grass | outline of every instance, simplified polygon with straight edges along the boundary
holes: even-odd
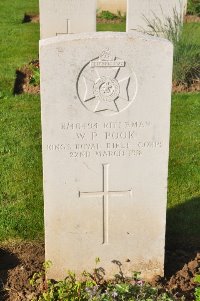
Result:
[[[38,57],[39,25],[30,23],[22,24],[23,17],[25,12],[38,13],[38,1],[32,0],[27,1],[5,0],[1,0],[0,5],[0,99],[0,204],[0,241],[11,239],[39,239],[43,238],[43,208],[42,185],[41,144],[40,111],[40,102],[38,96],[31,96],[25,95],[17,96],[13,96],[13,91],[16,69]]]
[[[168,195],[167,233],[167,241],[171,244],[183,247],[189,247],[193,245],[199,248],[200,242],[200,222],[200,168],[200,122],[199,118],[200,114],[200,93],[194,94],[178,94],[173,96],[171,119],[171,136],[170,149],[169,172]]]
[[[38,4],[36,0],[0,0],[0,7],[0,121],[0,238],[1,242],[11,239],[24,239],[28,240],[43,239],[44,230],[43,217],[42,174],[41,151],[40,104],[39,96],[26,95],[12,96],[16,69],[38,57],[39,25],[30,23],[22,24],[23,17],[25,12],[32,13],[38,13]],[[198,242],[200,230],[200,143],[200,99],[199,94],[178,94],[173,96],[172,106],[171,139],[169,171],[168,211],[167,218],[167,238],[170,243],[176,242],[185,243],[189,245],[191,241]],[[185,24],[184,29],[184,35],[189,39],[191,44],[200,45],[200,24]],[[96,29],[103,31],[125,31],[125,22],[118,24],[98,24]]]
[[[12,97],[1,101],[0,106],[1,111],[0,115],[1,119],[0,128],[0,181],[1,185],[0,192],[0,240],[5,240],[8,238],[17,238],[26,239],[41,238],[43,234],[43,210],[42,187],[41,149],[40,107],[38,96],[24,96]]]
[[[173,80],[179,83],[188,85],[200,77],[200,23],[189,23],[184,25],[181,37],[175,45],[174,54],[174,63]]]
[[[26,23],[22,24],[23,17],[25,12],[29,12],[38,13],[38,0],[21,1],[15,0],[0,0],[0,43],[1,47],[0,58],[0,92],[3,91],[12,95],[13,83],[15,79],[15,70],[38,56],[38,48],[39,28],[39,24]]]
[[[124,32],[126,29],[126,23],[124,22],[117,24],[97,24],[97,31],[111,31]]]
[[[199,0],[188,0],[187,11],[187,13],[192,15],[196,15],[200,16],[200,4]]]
[[[145,18],[148,29],[150,35],[161,36],[169,40],[173,43],[174,49],[174,56],[173,77],[173,81],[177,84],[181,84],[186,86],[190,86],[192,84],[198,79],[200,78],[200,49],[199,45],[200,33],[200,24],[185,24],[182,27],[182,16],[174,8],[173,13],[173,17],[166,17],[165,20],[155,15],[153,19],[149,19]],[[146,30],[141,29],[142,32],[146,32]]]
[[[174,185],[178,186],[180,189],[175,190],[173,189],[169,189],[169,197],[171,201],[171,205],[175,205],[180,204],[181,199],[195,197],[200,191],[200,172],[198,172],[200,165],[200,150],[199,146],[200,140],[200,122],[199,118],[200,114],[200,105],[199,94],[186,94],[180,95],[176,94],[173,98],[171,125],[170,171],[170,176],[169,187],[174,187]]]
[[[117,20],[121,22],[113,24],[109,23],[106,24],[104,23],[103,22],[99,24],[97,22],[97,31],[113,31],[122,32],[126,31],[126,15],[122,15],[119,11],[117,15],[112,13],[108,11],[102,11],[99,13],[97,13],[97,15],[99,19],[108,20]]]

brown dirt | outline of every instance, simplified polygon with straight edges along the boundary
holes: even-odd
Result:
[[[123,20],[118,18],[111,20],[101,18],[97,17],[97,23],[100,24],[118,24],[123,22]]]
[[[36,296],[40,292],[41,288],[40,286],[35,293],[29,282],[34,273],[42,270],[42,265],[44,261],[44,245],[41,243],[19,243],[0,247],[0,271],[1,287],[0,300],[5,301],[27,301]],[[174,251],[166,251],[166,266],[165,268],[166,274],[165,278],[157,278],[154,282],[154,284],[158,284],[161,288],[170,292],[178,298],[184,295],[186,301],[190,301],[194,299],[194,292],[195,284],[193,280],[194,276],[198,273],[200,273],[200,251],[190,252],[182,250],[178,250]]]
[[[0,271],[1,287],[0,300],[13,301],[27,301],[32,299],[35,295],[33,289],[29,283],[29,279],[33,276],[34,273],[42,270],[42,265],[44,261],[44,245],[40,243],[20,243],[7,246],[3,246],[0,250]]]
[[[30,23],[28,22],[35,23],[39,23],[39,15],[28,14],[26,13],[24,14],[24,18],[22,22],[23,23]]]
[[[29,64],[22,67],[21,69],[17,70],[16,71],[16,78],[14,86],[14,90],[13,92],[15,95],[18,94],[26,93],[31,94],[39,94],[40,92],[40,86],[31,84],[30,81],[33,75],[32,67],[33,68],[39,68],[39,62],[40,61],[36,60],[29,63]]]
[[[189,85],[183,84],[177,84],[175,81],[173,84],[173,91],[174,93],[191,92],[200,92],[200,79],[198,79],[194,81]]]
[[[192,251],[179,250],[174,251],[167,251],[166,253],[165,268],[166,278],[162,280],[163,286],[166,290],[170,292],[178,298],[181,298],[181,296],[184,296],[186,301],[194,300],[194,290],[197,285],[194,282],[194,278],[197,273],[200,273],[200,250],[191,252]]]
[[[187,23],[192,23],[192,22],[196,23],[200,22],[200,17],[195,15],[186,15],[184,18],[184,22]]]

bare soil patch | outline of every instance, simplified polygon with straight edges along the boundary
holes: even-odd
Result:
[[[165,289],[169,291],[178,298],[184,296],[186,301],[194,300],[194,292],[196,285],[194,282],[194,278],[197,273],[200,273],[200,251],[192,251],[180,250],[172,251],[166,251],[165,270],[166,278],[161,280],[162,285]]]
[[[36,291],[30,286],[29,281],[35,272],[40,272],[42,269],[42,265],[44,261],[44,244],[40,243],[29,243],[21,243],[0,247],[0,271],[1,287],[0,300],[5,301],[27,301],[38,295],[42,288],[38,287]],[[159,277],[152,283],[159,285],[162,290],[166,290],[171,292],[179,298],[184,295],[187,301],[190,301],[194,299],[194,294],[195,284],[193,280],[194,276],[198,273],[200,273],[200,250],[191,252],[182,250],[171,251],[166,251],[166,268],[165,266],[166,275],[164,279]]]
[[[13,92],[14,95],[19,94],[25,93],[32,94],[39,94],[40,92],[40,86],[31,83],[31,79],[33,78],[34,74],[34,68],[35,70],[38,69],[39,71],[39,60],[35,60],[26,65],[21,68],[22,69],[16,70],[16,77]]]
[[[20,243],[7,246],[3,246],[0,250],[0,271],[1,287],[0,300],[13,301],[24,301],[31,300],[35,294],[33,289],[29,283],[29,281],[35,272],[42,270],[42,265],[44,261],[44,245],[41,243]]]
[[[196,23],[200,22],[200,17],[195,15],[186,15],[184,18],[184,22],[187,23],[192,23],[192,22]]]
[[[34,23],[39,23],[39,15],[29,14],[25,13],[24,16],[22,23],[31,23],[29,22]]]
[[[110,19],[106,19],[97,17],[97,23],[100,24],[119,24],[124,22],[122,19],[118,18],[112,20]]]
[[[200,92],[200,79],[196,79],[198,80],[194,80],[192,83],[188,84],[182,84],[174,82],[173,85],[173,91],[174,93],[191,92]]]

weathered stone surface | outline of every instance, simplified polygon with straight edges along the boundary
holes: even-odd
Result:
[[[169,1],[163,0],[127,0],[127,31],[132,30],[136,30],[148,32],[152,32],[152,29],[148,25],[150,20],[151,25],[155,22],[163,24],[168,24],[168,19],[172,19],[171,20],[173,24],[177,15],[183,22],[183,17],[186,12],[187,2],[186,0],[167,0]]]
[[[40,31],[41,39],[52,37],[62,34],[78,33],[87,32],[96,32],[96,11],[97,7],[96,4],[96,0],[40,0]]]
[[[163,275],[165,235],[169,139],[172,62],[172,45],[168,41],[131,32],[129,33],[100,33],[67,35],[41,41],[40,48],[43,154],[45,211],[46,260],[52,260],[53,266],[49,273],[49,278],[64,278],[67,270],[72,270],[79,274],[84,270],[91,270],[95,264],[95,258],[99,257],[108,277],[112,277],[118,268],[111,262],[116,259],[122,263],[125,274],[141,270],[144,277],[150,278],[158,274]]]

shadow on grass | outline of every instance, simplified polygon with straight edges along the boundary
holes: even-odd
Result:
[[[28,23],[32,21],[32,15],[30,15],[26,13],[25,12],[24,17],[22,21],[22,23]]]
[[[22,71],[18,70],[16,70],[16,76],[13,92],[14,95],[18,95],[23,93],[23,85],[25,84],[25,80],[26,76]]]
[[[182,204],[170,209],[168,209],[167,214],[166,237],[166,249],[165,268],[167,275],[165,276],[169,276],[173,274],[182,268],[184,264],[194,259],[198,252],[200,252],[200,196],[191,199]]]
[[[29,22],[35,23],[39,23],[39,15],[37,14],[38,15],[33,14],[29,14],[25,13],[24,16],[23,21],[22,19],[22,23],[31,23]]]

